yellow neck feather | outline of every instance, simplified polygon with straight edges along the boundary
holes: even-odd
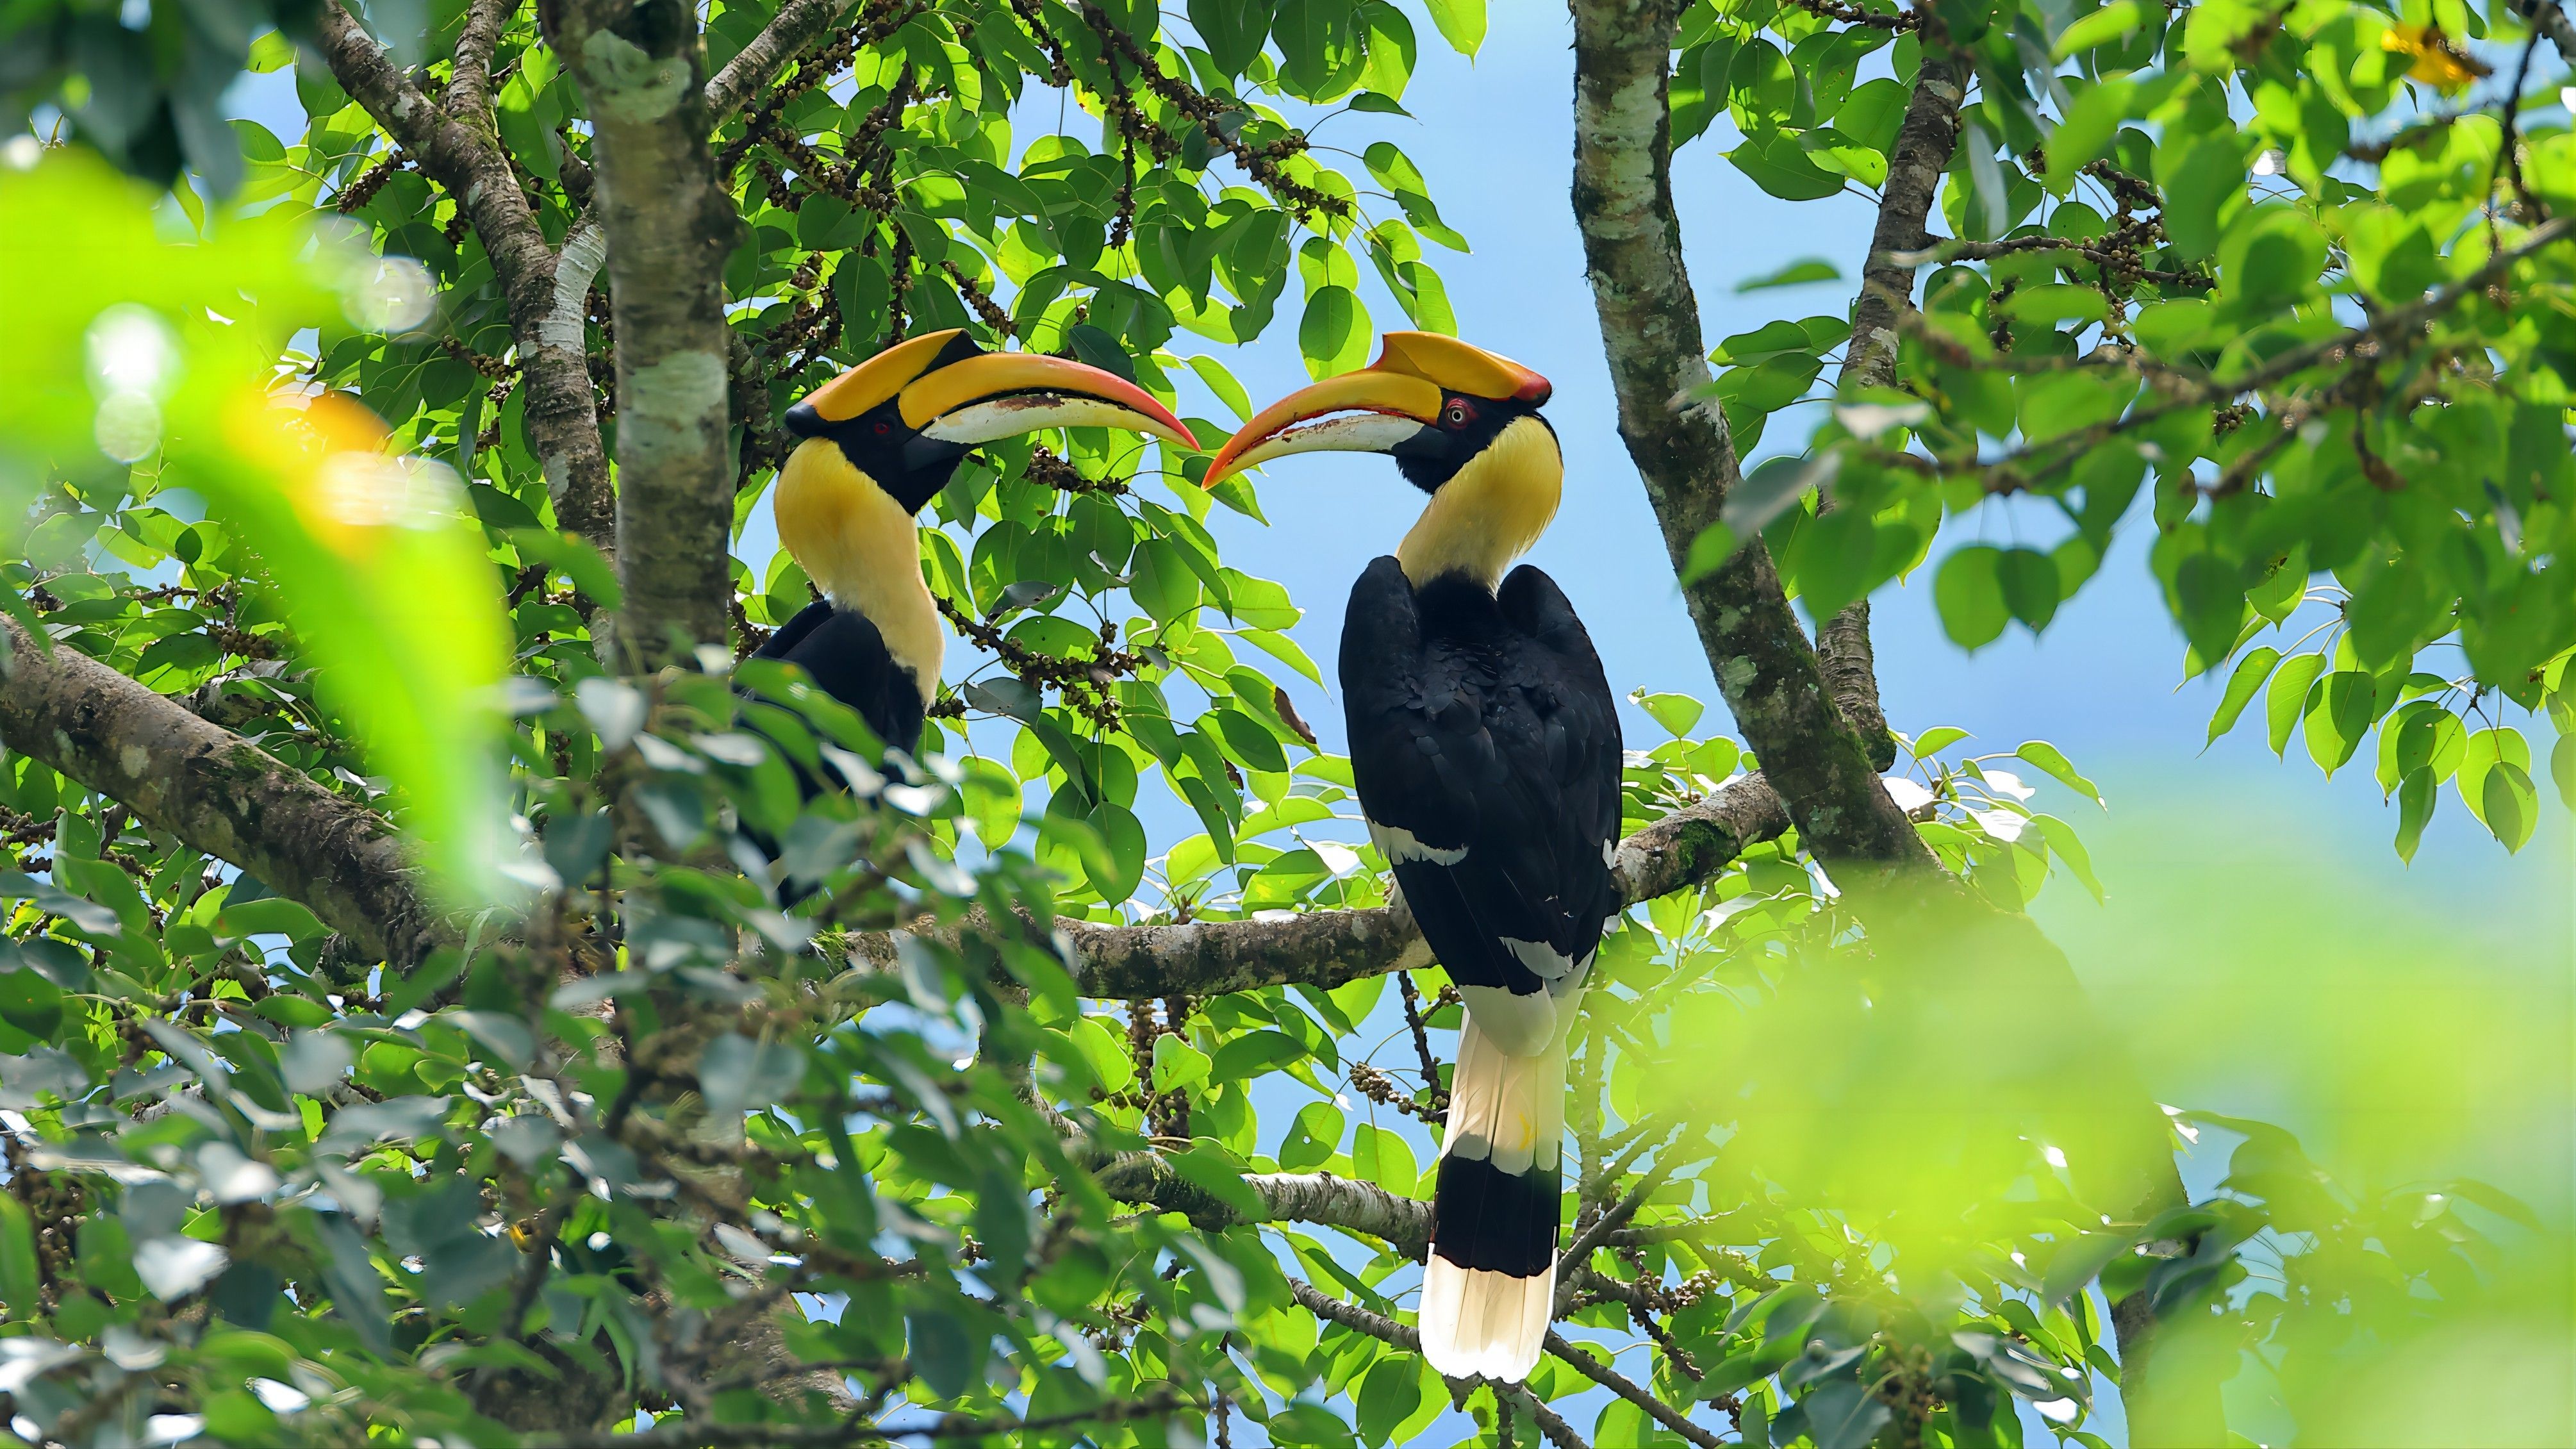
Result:
[[[851,466],[837,445],[826,439],[807,439],[797,449],[781,472],[773,504],[779,540],[835,607],[857,611],[877,626],[896,662],[912,671],[926,703],[936,691],[944,645],[935,604],[921,574],[917,526],[912,516],[873,479]]]
[[[1418,587],[1445,573],[1462,572],[1493,589],[1507,567],[1537,541],[1552,519],[1561,499],[1563,462],[1554,434],[1534,416],[1514,420],[1431,497],[1429,504],[1396,551],[1408,580]]]

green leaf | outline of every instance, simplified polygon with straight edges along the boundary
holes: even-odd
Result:
[[[1820,258],[1805,258],[1790,263],[1774,271],[1752,277],[1738,283],[1733,289],[1738,295],[1766,289],[1840,280],[1842,275],[1832,261]]]
[[[942,1400],[958,1397],[983,1376],[988,1344],[971,1332],[955,1313],[934,1305],[915,1308],[906,1315],[911,1365],[918,1370],[925,1385]]]
[[[633,790],[633,798],[668,848],[675,853],[685,853],[704,831],[706,821],[704,801],[697,789],[687,779],[658,774]]]
[[[1355,1170],[1361,1178],[1400,1196],[1410,1196],[1417,1186],[1419,1177],[1410,1148],[1399,1135],[1364,1122],[1353,1127],[1352,1157]]]
[[[2113,0],[2110,4],[2071,23],[2059,36],[2051,51],[2052,58],[2061,61],[2078,52],[2125,37],[2137,28],[2144,17],[2143,8],[2134,0]]]
[[[2005,313],[2017,321],[2041,325],[2050,325],[2073,321],[2090,325],[2100,323],[2106,315],[2106,302],[2099,290],[2089,286],[2065,283],[2045,283],[2021,287],[2004,304]]]
[[[2156,151],[2157,179],[2165,187],[2166,205],[2162,213],[2174,251],[2185,259],[2197,260],[2210,256],[2224,227],[2248,204],[2247,139],[2239,132],[2231,130],[2187,139],[2171,138]]]
[[[1423,1362],[1413,1354],[1396,1351],[1378,1359],[1365,1375],[1358,1395],[1357,1426],[1362,1437],[1373,1445],[1381,1445],[1423,1405]]]
[[[593,544],[574,535],[550,529],[513,529],[507,537],[523,559],[543,563],[566,578],[580,592],[607,609],[623,608],[622,591],[610,566]]]
[[[2551,752],[2551,774],[2565,806],[2572,812],[2576,812],[2576,733],[2560,735]]]
[[[242,1389],[227,1389],[207,1397],[201,1405],[206,1431],[218,1439],[233,1443],[273,1442],[278,1436],[276,1416],[252,1392]]]
[[[1103,328],[1087,323],[1078,323],[1066,330],[1065,338],[1078,359],[1089,365],[1111,373],[1131,382],[1136,380],[1134,361],[1115,336]]]
[[[2053,816],[2039,814],[2031,817],[2031,821],[2058,859],[2099,904],[2107,900],[2106,893],[2091,864],[2089,854],[2071,825]]]
[[[39,1315],[41,1274],[34,1238],[32,1218],[23,1202],[13,1194],[0,1192],[0,1306],[5,1306],[11,1318],[23,1322]]]
[[[1999,572],[2002,551],[1982,543],[1957,549],[1944,563],[1935,581],[1935,601],[1946,632],[1953,641],[1972,652],[1998,638],[2011,617]]]
[[[2487,803],[2486,776],[2501,764],[2512,764],[2528,778],[2530,754],[2527,742],[2518,730],[2508,727],[2494,727],[2469,735],[2454,781],[2455,787],[2472,813],[2492,830],[2496,829],[2485,813]]]
[[[236,905],[228,905],[218,914],[215,925],[218,936],[239,939],[262,935],[283,935],[292,940],[299,940],[322,933],[324,926],[302,902],[271,896]]]
[[[1155,1037],[1152,1054],[1153,1084],[1156,1092],[1170,1092],[1206,1082],[1211,1068],[1211,1058],[1180,1035],[1168,1032]]]
[[[1442,36],[1457,53],[1470,57],[1475,56],[1487,31],[1487,8],[1485,0],[1425,0],[1425,5]]]
[[[2311,691],[2304,708],[2304,736],[2311,756],[2329,776],[2351,758],[2371,722],[2377,686],[2371,676],[2359,671],[2341,669],[2325,676]]]
[[[1240,76],[1260,53],[1272,23],[1268,0],[1190,0],[1187,14],[1214,62],[1229,76]]]
[[[1892,153],[1910,97],[1910,89],[1890,77],[1880,77],[1861,83],[1846,97],[1834,118],[1835,127],[1859,144],[1885,154]]]
[[[2436,782],[2446,779],[2458,768],[2466,751],[2467,731],[2460,719],[2434,700],[2418,699],[2407,702],[2382,725],[2378,777],[2384,793],[2394,791],[2403,778],[2417,770],[2429,768]]]
[[[2267,742],[2277,756],[2283,755],[2292,732],[2305,708],[2311,685],[2323,670],[2327,659],[2322,653],[2303,653],[2283,659],[2272,676],[2266,696]]]
[[[2022,744],[2016,751],[2017,756],[2092,800],[2098,806],[2108,808],[2095,784],[2077,771],[2058,747],[2046,741],[2032,741]]]
[[[1766,193],[1790,201],[1815,200],[1841,193],[1846,179],[1819,166],[1801,148],[1796,137],[1781,131],[1752,134],[1727,154],[1728,161]]]
[[[1287,635],[1269,629],[1245,628],[1237,636],[1268,653],[1320,685],[1324,682],[1319,668],[1298,644]]]
[[[1107,905],[1119,905],[1133,895],[1141,879],[1149,847],[1144,828],[1132,811],[1114,801],[1102,801],[1092,807],[1086,818],[1100,843],[1100,850],[1082,852],[1087,880]]]
[[[50,1040],[60,1028],[63,1015],[62,991],[34,969],[20,969],[0,974],[0,1020],[40,1040]]]
[[[2508,760],[2500,760],[2486,773],[2482,788],[2484,822],[2499,841],[2505,844],[2509,852],[2518,852],[2529,840],[2537,821],[2538,799],[2534,782],[2522,767]]]
[[[1912,752],[1917,759],[1927,759],[1935,756],[1951,745],[1971,737],[1969,731],[1955,727],[1941,726],[1926,731],[1915,738]]]
[[[1168,1159],[1176,1172],[1187,1181],[1216,1197],[1245,1221],[1256,1222],[1265,1217],[1263,1200],[1244,1180],[1241,1166],[1213,1147],[1199,1145]]]
[[[1706,711],[1702,702],[1688,696],[1674,693],[1650,693],[1641,689],[1631,694],[1630,698],[1669,733],[1677,738],[1687,737]]]
[[[1218,736],[1232,757],[1247,767],[1269,773],[1284,773],[1288,768],[1288,761],[1276,737],[1268,729],[1242,710],[1231,707],[1213,712]]]
[[[1862,1449],[1873,1441],[1892,1416],[1891,1408],[1854,1380],[1836,1380],[1800,1398],[1798,1407],[1804,1409],[1815,1449]]]
[[[1247,391],[1219,359],[1205,355],[1195,355],[1188,360],[1192,370],[1241,421],[1249,422],[1254,410]]]
[[[2059,570],[2052,556],[2023,546],[2002,551],[1996,562],[1996,571],[2008,610],[2036,635],[2045,630],[2059,603]]]
[[[2269,676],[2281,657],[2277,650],[2269,646],[2259,646],[2245,653],[2232,672],[2220,704],[2210,720],[2205,746],[2231,731],[2256,692]]]
[[[2400,822],[2394,846],[2402,861],[2410,862],[2420,843],[2422,833],[2435,811],[2438,801],[2437,782],[2429,769],[2419,768],[2405,775],[2399,788]]]
[[[1309,297],[1298,330],[1299,347],[1311,375],[1318,380],[1358,368],[1365,362],[1371,327],[1364,304],[1349,288],[1334,283],[1316,289]]]
[[[1311,1102],[1300,1109],[1283,1139],[1278,1155],[1281,1168],[1289,1172],[1303,1172],[1321,1166],[1338,1151],[1345,1122],[1343,1112],[1330,1101]]]

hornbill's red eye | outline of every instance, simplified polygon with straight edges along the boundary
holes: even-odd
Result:
[[[884,420],[878,420],[872,426],[873,433],[880,437],[888,435],[892,429],[890,423]]]
[[[1463,426],[1469,418],[1469,410],[1464,402],[1452,400],[1445,412],[1445,421],[1452,426]]]

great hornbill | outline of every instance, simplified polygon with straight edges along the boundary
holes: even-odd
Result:
[[[1552,1313],[1566,1045],[1604,924],[1621,905],[1610,868],[1620,823],[1622,743],[1615,704],[1589,636],[1556,582],[1531,565],[1503,571],[1540,537],[1560,503],[1563,463],[1556,435],[1537,410],[1551,395],[1547,380],[1519,364],[1438,334],[1391,332],[1374,364],[1291,394],[1257,415],[1220,450],[1206,481],[1284,454],[1327,449],[1386,453],[1430,501],[1393,556],[1374,560],[1350,597],[1339,658],[1352,770],[1369,829],[1425,937],[1463,996],[1465,1014],[1433,1201],[1431,1247],[1418,1311],[1424,1356],[1442,1374],[1520,1380],[1534,1368]]]
[[[789,619],[755,654],[801,665],[827,693],[854,709],[888,747],[913,753],[940,676],[943,640],[935,604],[922,576],[915,516],[946,484],[959,461],[978,444],[1045,428],[1093,425],[1129,429],[1195,449],[1188,427],[1141,387],[1104,370],[1048,355],[985,352],[964,331],[951,329],[899,342],[819,388],[788,410],[784,426],[802,439],[781,469],[773,505],[779,539],[824,597]]]

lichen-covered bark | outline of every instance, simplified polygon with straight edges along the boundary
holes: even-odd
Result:
[[[1909,304],[1915,275],[1914,267],[1898,260],[1900,254],[1917,252],[1929,244],[1925,226],[1942,177],[1955,154],[1964,89],[1965,65],[1948,51],[1928,47],[1919,64],[1894,149],[1853,316],[1853,330],[1837,380],[1842,389],[1890,385],[1897,356],[1896,323],[1900,308]]]
[[[1717,521],[1739,469],[1721,411],[1703,392],[1711,381],[1697,305],[1683,260],[1670,183],[1668,65],[1678,14],[1668,0],[1576,0],[1576,159],[1573,198],[1619,408],[1620,432],[1644,482],[1678,573],[1698,536]],[[1845,884],[1872,873],[1929,870],[1932,860],[1906,816],[1885,793],[1862,737],[1840,716],[1763,543],[1755,538],[1722,567],[1684,588],[1686,602],[1723,696],[1809,846]]]
[[[2537,30],[2549,38],[2567,64],[2576,68],[2576,26],[2558,0],[2510,0],[2512,8]]]
[[[733,493],[723,269],[741,227],[730,193],[717,176],[711,149],[697,12],[686,0],[553,0],[541,7],[549,37],[579,85],[593,126],[593,208],[607,239],[607,268],[617,340],[617,559],[625,600],[622,636],[630,664],[647,669],[727,637],[732,586],[726,554]]]
[[[1133,926],[1108,926],[1072,921],[1059,923],[1072,947],[1077,989],[1088,998],[1124,1001],[1180,995],[1205,996],[1295,983],[1329,988],[1367,977],[1432,965],[1431,951],[1401,901],[1388,907],[1305,912],[1284,919],[1207,921]],[[1622,842],[1613,863],[1626,902],[1646,901],[1711,879],[1748,847],[1784,833],[1790,821],[1777,795],[1757,774],[1734,782],[1710,797],[1639,830]],[[891,970],[897,958],[888,937],[871,934],[853,943],[859,957]]]
[[[611,552],[613,548],[611,485],[582,333],[547,329],[556,299],[558,260],[520,189],[487,104],[466,104],[489,89],[470,64],[461,94],[453,87],[446,107],[434,104],[395,66],[384,49],[336,0],[325,0],[316,21],[315,41],[338,82],[460,206],[489,254],[504,297],[523,380],[525,440],[544,472],[560,526]],[[459,50],[470,61],[478,46],[486,66],[500,7],[477,6]]]
[[[47,652],[14,622],[0,621],[10,667],[0,687],[0,741],[130,808],[147,825],[173,833],[190,847],[239,866],[280,894],[297,899],[372,958],[407,968],[448,937],[396,835],[380,814],[334,793],[257,747],[127,677],[62,645]]]
[[[1897,349],[1896,319],[1911,294],[1915,270],[1895,258],[1926,245],[1925,225],[1942,177],[1955,152],[1965,67],[1947,51],[1930,48],[1921,59],[1893,152],[1853,318],[1853,328],[1838,376],[1839,390],[1888,386],[1893,380]],[[1870,603],[1862,598],[1839,612],[1818,631],[1817,649],[1828,692],[1862,742],[1874,768],[1883,771],[1894,765],[1896,750],[1881,703],[1870,631]]]
[[[1863,737],[1844,716],[1821,665],[1790,612],[1768,552],[1757,538],[1724,567],[1685,589],[1687,603],[1728,703],[1809,849],[1826,863],[1885,954],[1934,960],[1960,950],[2022,970],[2032,987],[2061,995],[2060,1023],[2089,1034],[2084,1081],[2072,1084],[2103,1145],[2075,1168],[2085,1197],[2144,1218],[2188,1200],[2171,1156],[2169,1129],[2114,1038],[2094,1020],[2065,958],[2026,917],[1989,910],[1943,877],[1911,824],[1880,784]],[[1573,0],[1577,56],[1575,212],[1582,231],[1624,438],[1644,480],[1678,570],[1698,534],[1716,519],[1739,473],[1721,412],[1700,394],[1710,375],[1670,190],[1668,69],[1677,15],[1666,0]],[[2214,1387],[2188,1373],[2150,1375],[2153,1310],[2134,1299],[2115,1320],[2143,1446],[2214,1444],[2225,1439]],[[1889,184],[1908,209],[1882,218],[1870,265],[1892,267],[1893,234],[1918,239],[1955,122],[1957,100],[1936,86],[1919,88],[1909,106]],[[1865,367],[1886,367],[1877,338],[1897,317],[1893,303],[1862,317],[1850,351]],[[1837,673],[1867,669],[1865,621],[1832,642]],[[1958,74],[1937,58],[1924,67],[1936,83]]]
[[[1430,1226],[1429,1203],[1399,1196],[1373,1184],[1324,1174],[1249,1174],[1240,1179],[1262,1203],[1262,1216],[1251,1220],[1223,1199],[1178,1175],[1165,1155],[1138,1151],[1091,1164],[1102,1189],[1118,1199],[1184,1215],[1201,1229],[1213,1231],[1250,1222],[1304,1221],[1376,1238],[1417,1260],[1426,1250]]]
[[[753,94],[792,58],[815,42],[851,6],[851,0],[785,0],[764,30],[706,83],[704,99],[711,121],[720,122],[742,108]]]

